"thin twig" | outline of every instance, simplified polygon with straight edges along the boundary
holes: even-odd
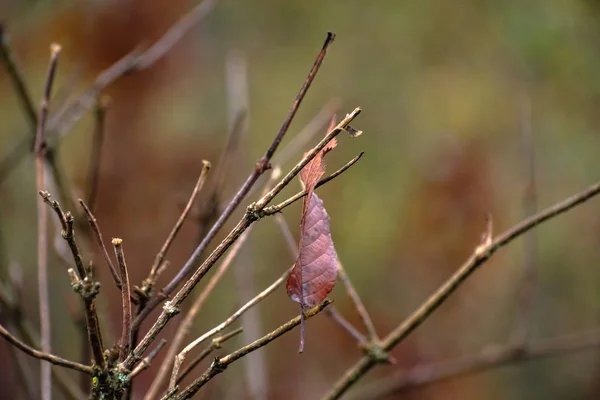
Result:
[[[130,381],[132,379],[141,372],[145,370],[151,366],[151,361],[155,358],[158,353],[164,346],[168,342],[163,338],[156,347],[156,348],[151,351],[136,367],[130,374],[129,377]]]
[[[47,256],[47,209],[42,200],[37,200],[38,218],[38,283],[40,318],[41,342],[42,352],[51,353],[50,295],[49,290]],[[45,131],[51,94],[59,56],[61,49],[58,44],[52,44],[50,48],[51,54],[47,77],[37,123],[35,146],[36,173],[37,191],[45,190],[44,164],[45,138]],[[49,364],[41,362],[41,387],[42,399],[47,400],[52,399],[51,369]]]
[[[132,316],[131,311],[130,288],[127,268],[124,254],[122,246],[122,239],[113,237],[112,242],[119,267],[121,276],[122,288],[121,292],[122,304],[122,331],[120,343],[120,352],[119,361],[123,361],[130,352],[131,346],[131,324]]]
[[[341,262],[338,259],[338,278],[343,284],[347,293],[354,303],[355,308],[361,319],[368,335],[368,341],[375,343],[379,341],[379,338],[372,320],[361,299],[354,287]]]
[[[600,330],[591,331],[559,336],[555,338],[539,340],[529,344],[524,348],[512,345],[487,347],[476,353],[464,355],[456,358],[421,366],[417,366],[407,371],[401,371],[376,381],[360,389],[353,399],[374,399],[387,397],[393,394],[437,383],[444,380],[486,371],[492,369],[514,363],[559,356],[592,349],[597,349],[600,345]]]
[[[79,204],[83,209],[85,213],[88,220],[90,226],[94,232],[97,243],[101,250],[103,255],[104,260],[109,270],[118,289],[121,290],[122,286],[120,277],[110,257],[106,247],[100,230],[95,217],[92,213],[90,209],[85,203],[82,199],[78,199]]]
[[[233,337],[243,332],[243,328],[241,327],[221,336],[215,338],[211,340],[211,344],[201,351],[199,355],[183,368],[178,378],[176,383],[178,384],[202,361],[215,350],[220,349],[223,343]]]
[[[287,199],[283,202],[279,204],[271,206],[265,207],[263,211],[265,215],[270,215],[281,212],[285,208],[306,196],[309,193],[304,189],[303,191],[299,192]],[[319,181],[315,187],[315,189],[327,183],[338,176],[344,172],[358,161],[364,154],[364,152],[362,152],[351,160],[337,171],[324,178]]]
[[[299,172],[313,158],[332,140],[343,130],[347,128],[361,110],[358,108],[349,114],[311,150],[301,160],[277,185],[257,202],[248,207],[246,213],[225,239],[221,242],[174,297],[172,301],[165,302],[162,313],[129,357],[121,365],[127,370],[131,369],[155,339],[158,334],[166,325],[171,318],[179,312],[179,307],[206,273],[250,225],[262,217],[263,210],[269,203]],[[139,319],[144,314],[140,314]]]
[[[476,250],[462,266],[428,299],[403,322],[381,341],[381,352],[385,354],[403,340],[418,327],[479,267],[490,259],[495,252],[515,239],[538,225],[563,213],[581,204],[600,193],[600,183],[596,183],[585,190],[566,199],[524,220],[488,243],[478,246]],[[334,386],[322,399],[338,399],[367,372],[380,362],[372,352],[364,356],[351,367],[346,372]]]
[[[515,345],[525,346],[528,339],[535,298],[537,294],[538,279],[537,262],[538,258],[537,249],[537,236],[535,231],[530,231],[524,237],[524,256],[523,273],[518,290],[518,306],[514,330],[510,341]],[[521,108],[520,129],[522,140],[523,173],[527,180],[523,195],[523,203],[524,217],[537,213],[537,196],[535,172],[535,156],[531,109],[531,99],[526,95]]]
[[[196,299],[180,324],[173,339],[170,344],[163,362],[144,398],[148,400],[157,398],[160,389],[173,365],[174,360],[197,315],[216,286],[230,266],[252,230],[248,229],[239,239],[234,245],[210,280]]]
[[[190,399],[200,388],[217,375],[223,372],[231,364],[239,359],[264,346],[275,340],[284,334],[290,331],[300,324],[300,316],[298,316],[268,334],[230,354],[220,358],[216,358],[206,372],[192,383],[185,390],[174,398],[178,400]],[[316,315],[328,306],[332,302],[326,298],[322,303],[311,309],[304,312],[304,318],[308,319]],[[172,398],[172,396],[166,396],[163,398]]]
[[[162,247],[156,257],[154,263],[151,268],[150,274],[148,279],[153,283],[156,278],[156,273],[159,267],[163,262],[166,255],[172,243],[175,238],[188,215],[199,192],[202,188],[205,182],[211,167],[211,163],[209,161],[203,160],[203,164],[201,172],[196,184],[186,206],[171,231]]]
[[[103,353],[104,351],[101,332],[98,320],[95,302],[95,298],[99,292],[100,286],[98,282],[93,281],[93,278],[84,265],[82,257],[74,235],[74,219],[70,212],[64,213],[58,202],[52,200],[49,193],[41,191],[39,194],[43,199],[55,212],[62,227],[61,235],[67,243],[71,252],[77,270],[77,274],[73,273],[73,288],[83,299],[88,334],[88,338],[94,361],[98,367],[104,368],[105,362]]]
[[[205,333],[186,346],[175,358],[169,389],[173,389],[175,387],[179,371],[188,353],[195,347],[202,343],[209,338],[221,332],[238,319],[247,311],[271,294],[271,293],[285,282],[291,270],[291,268],[283,273],[276,281],[249,301],[223,322],[214,328]]]
[[[353,338],[355,339],[359,346],[365,346],[367,343],[367,338],[360,332],[347,320],[340,314],[334,306],[330,306],[325,312],[330,318]]]
[[[177,274],[157,296],[150,300],[144,311],[136,319],[134,325],[138,325],[158,304],[171,295],[181,282],[188,278],[190,274],[198,263],[204,251],[249,192],[261,175],[270,168],[270,161],[287,131],[293,119],[315,76],[319,69],[328,49],[336,36],[332,33],[328,33],[327,37],[309,73],[283,123],[275,138],[263,157],[257,163],[255,168],[235,195],[226,207],[218,219],[194,251],[190,258],[179,271]]]
[[[18,339],[12,335],[0,324],[0,335],[10,343],[25,353],[33,357],[50,363],[59,366],[90,374],[92,374],[92,367],[87,366],[76,362],[70,361],[48,353],[36,350]]]
[[[316,135],[323,134],[326,130],[331,121],[332,115],[336,114],[339,110],[341,102],[337,97],[333,99],[329,100],[313,118],[313,119],[306,124],[277,155],[273,157],[272,165],[284,166],[293,157],[309,145],[310,141],[314,139]]]
[[[105,125],[105,116],[109,101],[108,97],[102,97],[97,102],[95,109],[95,123],[93,135],[92,148],[88,173],[88,181],[87,200],[90,210],[95,210],[98,188],[100,172],[100,167],[103,143],[104,143]]]

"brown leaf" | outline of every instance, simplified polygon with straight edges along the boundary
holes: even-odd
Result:
[[[289,276],[286,287],[290,298],[304,306],[313,307],[321,303],[331,291],[335,285],[337,273],[337,257],[330,231],[330,219],[325,209],[322,200],[313,192],[303,219],[299,253],[296,263]]]
[[[294,301],[301,304],[301,331],[300,352],[303,352],[304,340],[304,324],[303,313],[305,306],[314,307],[324,300],[334,287],[337,274],[337,257],[331,236],[329,218],[322,201],[314,192],[316,185],[325,172],[324,155],[335,147],[337,143],[334,139],[322,149],[303,169],[300,173],[300,178],[307,192],[303,202],[299,248],[297,260],[291,272],[286,285],[288,296]],[[335,128],[335,116],[333,116],[328,132]]]

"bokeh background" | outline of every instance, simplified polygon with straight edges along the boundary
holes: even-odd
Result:
[[[543,208],[587,186],[597,178],[600,143],[600,7],[592,0],[472,1],[247,1],[219,0],[214,10],[151,68],[123,77],[102,92],[111,99],[107,115],[96,214],[105,237],[123,237],[132,283],[140,284],[194,185],[205,158],[217,166],[229,133],[231,104],[241,100],[228,97],[226,71],[231,58],[246,62],[249,110],[248,127],[229,170],[220,200],[226,203],[273,139],[329,29],[338,36],[281,148],[325,107],[334,108],[342,115],[360,105],[364,111],[353,125],[365,133],[355,140],[344,136],[327,161],[332,171],[362,150],[365,157],[344,175],[318,190],[329,211],[337,251],[382,336],[391,330],[459,267],[480,240],[486,210],[493,214],[495,233],[509,228],[525,215],[523,203],[528,183],[527,153],[523,151],[523,133],[529,125],[533,134],[537,203]],[[40,100],[48,62],[48,46],[53,40],[63,45],[52,110],[81,93],[97,74],[137,46],[151,43],[198,2],[146,0],[2,0],[0,15],[33,99]],[[514,328],[526,249],[522,238],[504,249],[478,272],[427,321],[392,353],[399,363],[373,370],[358,386],[397,371],[508,342]],[[531,321],[531,340],[594,328],[599,322],[600,204],[595,200],[536,229],[538,283]],[[317,399],[361,354],[353,340],[323,314],[308,322],[305,354],[297,355],[299,332],[293,331],[252,357],[234,364],[197,396],[206,399]],[[598,352],[592,349],[574,354],[513,365],[391,395],[390,399],[589,399],[600,397]],[[32,156],[27,156],[0,186],[1,269],[3,283],[20,271],[25,315],[37,325],[35,181]],[[198,334],[218,324],[241,303],[270,283],[294,262],[274,219],[261,220],[239,257],[193,325]],[[62,262],[50,249],[53,335],[54,352],[71,359],[80,359],[81,340],[72,317],[79,309]],[[86,193],[94,120],[90,111],[60,143],[59,160],[76,195]],[[4,68],[0,72],[0,153],[4,156],[28,131],[28,124]],[[95,260],[103,286],[100,306],[107,342],[120,334],[120,298],[95,247],[86,246],[84,257]],[[253,317],[258,337],[298,314],[298,309],[281,288],[259,306]],[[168,257],[172,264],[160,281],[163,285],[197,245],[202,227],[193,219],[187,222]],[[1,398],[14,398],[19,395],[6,343],[0,343]],[[343,288],[338,286],[331,295],[340,311],[357,326],[361,324]],[[301,210],[297,203],[283,214],[297,236]],[[135,393],[139,399],[155,373],[153,368],[142,374]],[[247,333],[227,343],[222,354],[253,338]],[[240,209],[222,232],[221,238],[242,214]],[[301,149],[283,168],[288,168],[303,154]],[[30,362],[31,372],[36,375],[39,362]],[[296,182],[281,196],[298,190]]]

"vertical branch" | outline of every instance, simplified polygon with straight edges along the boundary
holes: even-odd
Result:
[[[538,262],[536,231],[530,231],[524,237],[524,259],[523,272],[518,295],[518,307],[513,336],[511,340],[514,345],[521,347],[525,346],[528,340],[530,323],[532,316],[538,283],[537,261]],[[524,218],[534,214],[537,210],[537,194],[535,174],[535,155],[532,122],[531,98],[526,94],[521,104],[520,117],[520,131],[522,143],[523,171],[526,181],[523,197],[523,204]]]
[[[95,116],[95,123],[93,135],[92,148],[88,173],[88,179],[87,200],[90,210],[95,210],[98,187],[102,149],[105,131],[105,116],[109,101],[108,97],[102,97],[97,102],[94,114]]]
[[[239,136],[245,137],[248,131],[249,121],[248,117],[250,109],[249,102],[247,74],[247,66],[245,54],[241,52],[232,52],[228,54],[226,65],[226,75],[227,99],[230,125],[233,126],[237,115],[244,113],[247,115],[240,130]],[[262,353],[257,353],[245,359],[244,368],[249,399],[261,399],[266,397],[266,362]],[[247,254],[240,258],[245,261],[238,261],[234,267],[234,275],[237,295],[240,302],[252,297],[255,292],[254,274],[255,270],[250,247],[246,247],[243,251]],[[242,341],[248,342],[260,335],[262,329],[259,310],[254,307],[242,317],[241,324],[244,328]]]
[[[38,219],[38,282],[41,336],[41,351],[47,353],[51,353],[51,333],[50,310],[49,306],[50,300],[47,270],[47,209],[43,200],[38,199],[37,203]],[[51,51],[50,64],[38,119],[35,144],[36,175],[37,191],[44,190],[44,168],[45,128],[50,100],[59,54],[61,49],[58,44],[51,44]],[[41,361],[41,389],[42,399],[47,400],[52,399],[51,368],[50,364]]]
[[[131,346],[131,332],[132,334],[131,325],[131,310],[130,287],[126,263],[122,247],[122,239],[118,238],[113,238],[112,243],[114,247],[116,256],[120,271],[121,277],[122,287],[121,291],[123,316],[121,341],[120,342],[120,361],[124,360],[130,352]]]

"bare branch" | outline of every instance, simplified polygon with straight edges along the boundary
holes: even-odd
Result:
[[[121,294],[122,302],[122,315],[123,319],[122,324],[122,331],[120,343],[120,353],[119,360],[124,360],[131,350],[131,324],[132,316],[131,311],[130,288],[127,268],[122,247],[122,239],[118,238],[113,238],[112,243],[114,247],[115,253],[120,270],[122,286]]]
[[[529,331],[535,298],[537,294],[538,279],[537,262],[538,257],[537,250],[537,236],[535,231],[530,231],[524,237],[524,256],[523,275],[518,290],[517,315],[511,341],[515,345],[525,346],[529,335]],[[526,178],[523,196],[523,204],[524,216],[532,215],[537,212],[537,195],[535,173],[535,160],[534,141],[532,128],[531,99],[527,94],[521,104],[520,132],[522,140],[523,174]]]
[[[114,281],[118,289],[121,290],[122,286],[120,277],[110,257],[106,247],[100,230],[95,217],[91,211],[82,199],[78,199],[78,201],[85,213],[89,223],[95,235],[97,243],[101,250],[103,255],[104,260],[110,271]]]
[[[230,354],[221,358],[217,357],[205,373],[186,388],[182,393],[174,398],[178,400],[190,399],[200,388],[217,375],[221,373],[232,363],[258,349],[270,343],[299,325],[301,317],[298,316],[288,322],[270,333]],[[303,312],[304,318],[307,319],[316,315],[328,306],[332,302],[327,299],[314,308]],[[168,398],[172,398],[172,396],[166,396],[162,399]]]
[[[100,166],[105,130],[105,119],[106,111],[108,107],[109,97],[105,96],[97,100],[94,114],[95,118],[95,123],[93,135],[92,148],[88,173],[87,201],[88,201],[90,210],[95,210],[100,172]]]
[[[49,291],[47,257],[47,209],[42,200],[37,200],[38,218],[38,285],[41,335],[41,347],[43,352],[47,353],[51,352],[50,296]],[[58,59],[61,49],[58,44],[51,44],[51,52],[50,63],[37,123],[35,145],[36,175],[37,191],[45,189],[44,167],[45,131],[49,105]],[[41,385],[42,399],[48,400],[52,398],[51,368],[49,364],[41,362]]]
[[[211,340],[211,344],[201,351],[201,353],[193,360],[181,371],[180,375],[177,379],[177,384],[179,384],[191,371],[213,351],[221,348],[222,343],[239,334],[243,332],[243,328],[241,327],[221,336],[215,338]]]
[[[382,341],[381,350],[385,352],[390,350],[403,340],[419,326],[480,266],[489,260],[497,250],[538,225],[563,213],[585,202],[600,193],[600,183],[596,183],[585,190],[570,197],[528,218],[500,235],[485,248],[478,246],[476,250],[462,266],[428,299],[403,322],[397,327]],[[357,381],[380,361],[371,353],[364,356],[349,369],[322,399],[336,399],[340,397]]]
[[[143,359],[130,374],[129,377],[130,380],[141,372],[145,370],[151,366],[151,362],[167,342],[166,339],[161,339],[161,340],[154,350],[153,350]]]
[[[32,348],[12,335],[0,324],[0,335],[10,343],[25,353],[31,356],[55,365],[86,373],[92,375],[92,368],[88,366],[67,360],[57,356],[44,352],[36,350]]]
[[[330,306],[325,312],[328,316],[353,338],[355,339],[359,346],[365,346],[367,343],[367,338],[361,333],[348,321],[340,314],[334,306]]]
[[[265,207],[263,211],[265,215],[271,215],[280,212],[285,208],[306,196],[308,193],[305,189],[279,204],[271,206]],[[357,162],[364,154],[364,152],[362,152],[351,160],[337,171],[322,179],[316,185],[315,189],[327,183],[338,176],[344,172]]]
[[[202,160],[203,166],[199,177],[187,204],[179,218],[172,229],[161,249],[157,255],[151,269],[149,279],[153,283],[156,278],[156,273],[159,267],[163,262],[166,255],[172,243],[175,238],[188,215],[199,192],[202,188],[205,182],[211,167],[211,163],[208,161]]]
[[[95,363],[102,369],[105,365],[103,353],[103,343],[96,310],[95,298],[99,292],[100,284],[94,281],[90,271],[84,266],[82,257],[74,235],[74,219],[70,212],[64,213],[58,202],[52,200],[49,193],[41,191],[40,194],[45,203],[49,205],[55,212],[62,226],[62,230],[61,234],[67,243],[71,252],[77,271],[77,275],[74,271],[70,274],[74,290],[81,296],[84,302],[84,307],[89,341]]]

